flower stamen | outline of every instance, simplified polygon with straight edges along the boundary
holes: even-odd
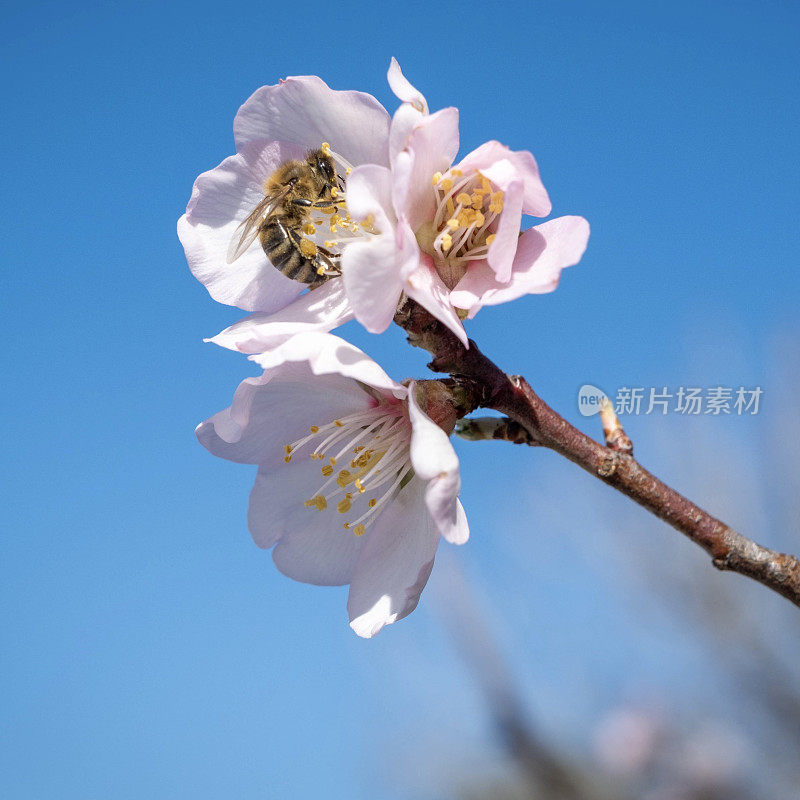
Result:
[[[316,441],[316,446],[308,454],[312,460],[324,459],[328,450],[335,444],[339,449],[320,470],[325,480],[304,502],[304,507],[324,512],[331,504],[340,515],[353,511],[357,517],[354,522],[345,522],[344,527],[359,537],[364,534],[383,506],[395,496],[412,470],[409,453],[411,426],[403,404],[386,399],[369,409],[320,425],[311,425],[309,434],[283,447],[287,464],[298,451]],[[336,463],[349,452],[352,456],[347,468],[334,470]],[[375,489],[384,489],[376,495]]]

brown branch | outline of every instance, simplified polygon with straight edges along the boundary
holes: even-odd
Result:
[[[800,562],[796,557],[768,549],[743,536],[669,487],[639,464],[629,451],[603,446],[582,433],[545,403],[522,377],[506,375],[472,343],[466,349],[449,330],[413,301],[405,300],[394,320],[407,331],[410,344],[427,349],[434,357],[428,366],[434,371],[451,373],[452,400],[461,418],[479,407],[487,407],[503,413],[521,425],[529,434],[530,442],[552,449],[632,499],[685,535],[711,555],[714,567],[748,576],[787,598],[800,608]]]

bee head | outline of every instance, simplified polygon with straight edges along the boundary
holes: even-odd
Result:
[[[332,160],[327,154],[320,150],[310,153],[307,160],[314,170],[325,179],[327,183],[334,184],[336,177],[336,172]]]

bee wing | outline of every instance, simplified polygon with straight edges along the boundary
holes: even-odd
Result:
[[[256,238],[262,223],[288,191],[288,187],[281,192],[264,197],[255,208],[234,232],[231,238],[227,254],[227,264],[233,263],[247,250]]]

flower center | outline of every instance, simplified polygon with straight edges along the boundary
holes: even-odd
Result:
[[[451,168],[444,173],[435,173],[432,179],[436,200],[436,212],[433,220],[422,225],[416,234],[421,249],[431,255],[444,282],[452,289],[464,274],[470,261],[484,259],[495,236],[496,220],[503,208],[504,192],[493,191],[490,181],[477,170],[467,175],[457,168]]]
[[[409,454],[411,426],[403,404],[382,402],[370,409],[352,414],[324,425],[312,425],[308,435],[284,447],[285,453],[284,460],[288,465],[299,450],[314,443],[314,448],[309,453],[311,460],[328,461],[319,470],[326,480],[303,502],[307,508],[322,511],[334,506],[339,514],[351,514],[351,519],[344,523],[344,528],[352,530],[356,536],[361,536],[383,508],[410,479],[412,471]]]

